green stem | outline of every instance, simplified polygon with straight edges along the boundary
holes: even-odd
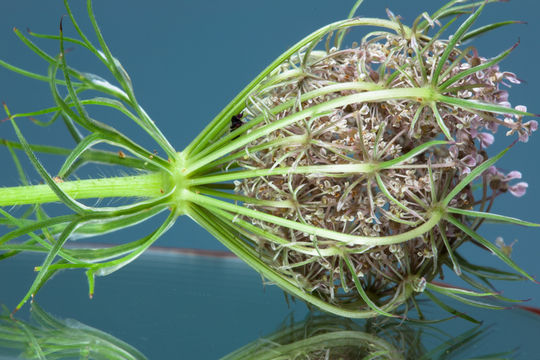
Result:
[[[211,209],[221,209],[234,214],[238,214],[295,230],[301,231],[307,234],[318,236],[342,242],[350,246],[353,245],[378,246],[402,243],[415,238],[421,236],[439,223],[443,216],[443,211],[440,209],[433,209],[429,218],[426,222],[406,232],[398,234],[376,237],[354,235],[316,227],[311,225],[301,223],[251,209],[207,196],[195,193],[189,190],[185,189],[179,192],[180,198],[184,201],[196,204],[204,208]]]
[[[165,176],[161,173],[152,173],[142,175],[80,180],[63,182],[58,184],[60,188],[74,199],[100,198],[121,197],[157,197],[167,190],[168,185]],[[9,206],[31,204],[40,204],[59,201],[59,199],[53,190],[47,185],[36,185],[12,187],[0,188],[0,206]]]

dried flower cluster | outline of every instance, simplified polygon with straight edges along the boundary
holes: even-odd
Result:
[[[390,99],[385,101],[352,103],[310,116],[270,132],[246,145],[243,157],[231,164],[247,169],[275,169],[286,166],[292,170],[285,174],[247,178],[234,183],[236,192],[268,203],[244,202],[247,207],[297,222],[352,235],[369,236],[375,238],[404,233],[415,228],[430,216],[429,209],[478,165],[488,159],[486,148],[494,142],[494,136],[499,126],[507,127],[508,135],[518,132],[520,141],[525,141],[538,124],[533,120],[523,124],[521,116],[499,115],[484,111],[473,111],[446,103],[427,104],[418,99]],[[347,253],[364,290],[378,304],[383,304],[404,291],[403,287],[411,275],[415,276],[414,290],[418,291],[441,270],[441,265],[450,261],[447,253],[468,239],[468,235],[452,225],[437,227],[411,240],[397,244],[371,246],[345,245],[336,241],[260,220],[242,217],[255,225],[289,241],[289,245],[281,245],[260,236],[256,240],[261,253],[266,255],[270,266],[287,275],[303,289],[333,304],[355,303],[359,298],[351,270],[342,264],[343,252]],[[360,92],[345,85],[363,84],[366,91],[403,88],[420,88],[432,82],[432,74],[449,42],[407,39],[399,35],[387,34],[363,40],[361,44],[342,50],[332,49],[323,55],[314,54],[298,67],[282,66],[276,75],[285,80],[252,97],[243,114],[250,120],[263,114],[265,120],[248,129],[247,133],[295,113],[337,98]],[[489,62],[472,49],[462,51],[455,47],[442,67],[438,88],[448,97],[509,107],[507,87],[520,82],[515,74],[503,71],[495,64],[479,71],[465,74],[471,68]],[[483,176],[484,192],[475,196],[469,184],[449,203],[453,208],[470,209],[479,204],[483,210],[499,194],[508,191],[519,197],[525,193],[527,183],[509,184],[511,180],[522,177],[516,170],[506,174],[492,166]],[[348,164],[376,164],[399,158],[414,149],[436,139],[447,139],[447,144],[430,147],[404,162],[383,170],[370,172],[300,173],[293,170],[308,166]],[[338,84],[344,85],[342,90],[311,97],[309,93]],[[287,102],[294,101],[293,107],[274,114],[269,111]],[[291,249],[291,244],[313,249],[315,254]],[[280,146],[264,146],[273,142]]]

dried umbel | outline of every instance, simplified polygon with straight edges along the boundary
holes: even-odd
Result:
[[[299,54],[297,64],[281,66],[268,81],[273,84],[251,96],[243,112],[249,120],[241,131],[247,135],[262,130],[264,134],[244,145],[229,166],[258,171],[257,176],[235,181],[235,191],[247,197],[243,200],[245,207],[301,224],[332,231],[330,237],[321,232],[304,231],[304,227],[278,223],[247,215],[236,217],[233,222],[247,221],[265,233],[254,231],[250,236],[273,269],[287,275],[302,289],[340,307],[361,301],[369,302],[367,295],[359,297],[358,291],[367,291],[374,303],[399,304],[413,291],[420,291],[441,271],[441,266],[450,264],[457,274],[461,274],[460,265],[453,252],[463,243],[471,239],[469,217],[474,206],[480,204],[482,209],[507,190],[516,196],[523,196],[527,183],[508,184],[520,175],[516,170],[506,175],[493,166],[486,169],[489,158],[486,148],[494,142],[494,134],[499,126],[507,128],[509,134],[516,132],[522,142],[538,127],[536,121],[522,122],[525,106],[510,107],[506,87],[520,82],[514,73],[500,71],[497,63],[509,50],[494,59],[481,58],[472,47],[462,51],[451,42],[403,33],[394,34],[377,32],[352,48]],[[468,174],[482,164],[482,170],[474,173],[483,183],[484,191],[475,198]]]
[[[533,279],[510,259],[508,252],[480,236],[476,230],[486,219],[528,226],[538,225],[489,212],[495,198],[506,192],[522,197],[528,184],[513,181],[522,176],[517,170],[505,174],[494,165],[511,147],[494,156],[487,154],[499,126],[524,143],[537,126],[524,106],[509,106],[507,88],[520,82],[514,73],[501,71],[497,65],[512,49],[488,60],[471,48],[461,48],[463,41],[508,22],[471,30],[486,2],[462,4],[454,0],[430,16],[422,14],[409,29],[389,12],[390,19],[354,18],[325,26],[293,46],[252,81],[182,152],[176,152],[135,99],[130,78],[105,45],[88,3],[89,13],[100,42],[100,51],[85,38],[67,7],[73,23],[87,47],[103,61],[119,83],[119,88],[92,74],[81,73],[67,66],[64,50],[64,35],[60,30],[60,56],[46,58],[50,65],[49,77],[56,107],[29,114],[10,115],[20,143],[4,142],[9,146],[24,148],[47,185],[2,189],[0,206],[37,203],[35,221],[17,219],[2,210],[7,222],[18,227],[0,238],[0,250],[11,256],[22,250],[47,251],[48,255],[21,306],[56,270],[86,267],[91,295],[96,275],[107,275],[134,260],[182,215],[190,216],[257,271],[290,294],[328,312],[350,317],[391,316],[399,305],[413,303],[415,295],[423,292],[449,311],[467,317],[444,304],[434,295],[435,291],[472,304],[495,308],[499,306],[467,298],[481,296],[503,298],[487,285],[492,278]],[[16,124],[16,117],[41,115],[52,112],[62,115],[72,134],[78,126],[86,130],[54,179],[35,157],[34,151],[47,149],[28,145]],[[65,241],[76,235],[92,236],[134,225],[163,211],[171,212],[163,225],[144,238],[106,250],[63,249]],[[157,142],[169,159],[140,147],[112,127],[94,120],[85,108],[89,104],[113,107],[130,117]],[[90,161],[127,166],[148,172],[142,175],[91,180],[70,180],[78,167]],[[472,242],[494,254],[516,271],[511,273],[475,265],[457,251],[464,242]],[[447,265],[474,287],[476,291],[442,286],[433,281]],[[353,26],[381,27],[350,48],[341,48],[344,32]],[[91,207],[78,199],[119,196],[136,199],[131,204],[114,207]],[[62,200],[74,213],[50,219],[44,215],[39,203]],[[451,37],[443,35],[453,19],[443,26],[439,20],[474,9]],[[119,147],[117,153],[92,148],[101,141]],[[86,90],[100,91],[109,97],[83,98]],[[12,240],[26,233],[31,237],[25,245]],[[70,96],[62,99],[56,87],[65,86]],[[65,75],[62,84],[55,78],[58,70]],[[316,47],[326,38],[326,51]],[[140,201],[141,192],[149,198]]]

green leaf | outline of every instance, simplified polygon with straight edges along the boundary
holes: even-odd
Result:
[[[113,165],[119,165],[131,168],[148,170],[153,171],[158,171],[160,168],[151,163],[138,158],[135,158],[127,154],[123,159],[115,152],[100,150],[88,149],[86,152],[82,153],[80,158],[81,162],[76,164],[70,169],[73,171],[77,164],[79,166],[87,162],[92,162]],[[35,152],[67,156],[73,151],[66,148],[44,145],[29,144],[31,150]],[[0,139],[0,144],[11,148],[23,150],[23,146],[19,143],[5,139]],[[65,175],[67,177],[70,172],[69,170]]]
[[[146,241],[124,257],[107,262],[93,265],[87,272],[89,278],[94,275],[105,276],[110,274],[118,270],[133,261],[145,251],[163,234],[173,225],[178,215],[176,213],[173,209],[163,224],[154,231],[151,235],[147,237]]]
[[[439,86],[439,90],[442,94],[450,86],[455,83],[456,83],[461,79],[472,74],[490,67],[498,63],[502,60],[507,56],[517,47],[518,43],[513,46],[507,50],[497,56],[486,62],[476,66],[470,68],[463,71],[461,71],[447,80]]]
[[[411,159],[425,151],[429,148],[434,146],[441,145],[445,145],[450,143],[448,141],[436,140],[432,140],[434,141],[429,141],[418,146],[411,150],[407,153],[398,157],[378,164],[378,169],[388,169],[398,165]]]
[[[11,122],[19,140],[24,150],[37,171],[62,202],[71,209],[77,213],[81,214],[87,212],[88,208],[84,205],[74,199],[62,190],[41,164],[33,152],[17,126],[15,121],[11,118]]]
[[[494,292],[489,292],[479,293],[474,291],[456,287],[448,286],[444,286],[438,285],[434,283],[427,283],[427,287],[432,290],[436,291],[442,294],[449,294],[449,293],[467,296],[478,297],[482,297],[495,296],[498,294]]]
[[[490,292],[494,290],[476,281],[472,278],[468,276],[464,273],[460,276],[461,279],[465,281],[472,286],[478,289],[486,292]],[[524,301],[518,299],[518,300],[505,297],[497,293],[494,293],[493,297],[496,299],[507,302],[518,303],[520,303]]]
[[[457,293],[451,292],[446,292],[448,293],[440,292],[443,294],[449,297],[468,305],[482,308],[496,310],[501,310],[508,309],[508,307],[507,307],[491,304],[484,302],[472,299],[469,299],[456,294]]]
[[[503,281],[520,281],[526,279],[523,276],[515,273],[501,270],[496,268],[485,266],[478,265],[470,263],[460,255],[457,252],[456,254],[463,269],[469,273],[477,277],[491,286],[487,280],[488,279]]]
[[[483,2],[476,11],[468,17],[464,23],[462,23],[447,44],[445,50],[438,60],[437,66],[432,76],[432,85],[437,86],[439,80],[439,76],[445,64],[451,53],[462,39],[466,32],[472,25],[480,14],[486,4]]]
[[[170,158],[175,158],[176,152],[165,137],[138,103],[135,98],[130,77],[121,64],[111,53],[103,37],[94,15],[92,8],[92,0],[87,0],[87,11],[95,33],[102,49],[103,53],[99,52],[101,57],[105,58],[108,68],[127,94],[129,98],[129,102],[134,108],[142,121],[141,126],[162,148]]]
[[[416,123],[418,120],[425,106],[423,105],[419,105],[411,122],[409,127],[409,131],[408,133],[409,137],[412,137],[414,133],[414,130]]]
[[[443,5],[443,6],[433,13],[430,17],[433,20],[437,20],[435,19],[441,18],[442,13],[443,14],[457,2],[462,0],[452,0],[447,2]],[[417,28],[420,32],[421,31],[425,29],[429,26],[429,23],[426,19],[421,21]]]
[[[365,0],[357,0],[351,9],[347,17],[347,19],[349,19],[353,18],[357,10],[363,2]],[[337,39],[336,48],[339,49],[341,48],[341,45],[347,29],[343,29],[338,32]]]
[[[450,131],[444,122],[437,108],[437,105],[434,101],[430,106],[431,109],[438,125],[441,130],[450,142],[454,142],[454,140],[451,135]]]
[[[56,59],[49,55],[24,36],[17,28],[14,28],[14,32],[25,45],[29,47],[29,49],[45,60],[51,65],[57,63]],[[34,74],[17,68],[16,70],[21,70],[19,71],[15,71],[22,75],[31,77],[40,80],[45,81],[41,75]],[[65,82],[60,80],[55,80],[55,83],[62,85],[65,85]],[[75,75],[79,73],[73,70],[69,69],[70,73]],[[73,83],[73,87],[77,87],[83,84],[80,83]],[[7,65],[7,63],[3,63]],[[50,82],[50,76],[49,79]]]
[[[382,193],[392,202],[400,208],[408,213],[418,217],[419,220],[424,221],[425,221],[423,217],[415,211],[409,208],[401,202],[394,197],[388,190],[381,177],[379,173],[375,173],[375,178],[379,188]],[[399,222],[400,221],[394,220],[395,221]]]
[[[456,3],[460,4],[464,2],[463,0],[453,0],[447,3],[432,15],[432,20],[438,19],[442,19],[451,16],[465,14],[472,12],[470,10],[478,6],[483,4],[487,4],[495,2],[503,2],[507,0],[482,0],[474,2],[464,4],[460,5],[455,5]]]
[[[38,243],[43,247],[46,252],[52,249],[52,245],[47,242],[37,235],[30,231],[31,232],[25,233],[29,236],[37,243]],[[0,214],[4,215],[13,225],[20,228],[26,226],[21,220],[17,219],[2,209],[0,207]],[[60,249],[59,255],[63,258],[73,263],[79,263],[81,262]],[[45,232],[46,227],[41,229]],[[4,246],[1,248],[3,249],[6,247]]]
[[[50,65],[49,70],[51,91],[55,101],[69,119],[73,119],[82,126],[92,132],[100,132],[102,137],[108,141],[123,147],[127,149],[144,161],[152,164],[169,173],[170,164],[165,160],[158,156],[156,156],[137,144],[115,129],[90,118],[86,112],[81,102],[78,98],[75,90],[72,86],[67,70],[64,57],[62,55],[60,63],[63,68],[68,90],[73,103],[78,110],[78,115],[60,96],[54,80],[58,69],[58,64]]]
[[[92,133],[88,135],[88,136],[81,140],[73,150],[68,156],[64,162],[58,174],[59,178],[64,178],[66,173],[85,151],[89,149],[94,145],[106,140],[102,138],[100,133]]]
[[[437,95],[436,100],[450,105],[454,105],[461,108],[468,110],[477,110],[501,114],[511,114],[521,116],[529,116],[536,117],[537,115],[532,113],[521,111],[511,108],[500,105],[486,103],[474,100],[468,100],[451,97],[443,95]]]
[[[495,156],[488,159],[476,167],[464,178],[451,190],[441,202],[441,205],[446,208],[450,201],[470,183],[476,178],[482,174],[487,169],[498,161],[510,148],[513,144],[499,153]]]
[[[66,227],[55,243],[45,259],[42,265],[40,270],[33,283],[27,293],[17,306],[15,311],[19,310],[30,297],[34,295],[38,288],[42,286],[43,282],[46,281],[45,276],[47,273],[49,267],[60,250],[71,234],[75,231],[77,227],[81,225],[84,221],[82,218],[78,217],[70,222]]]
[[[459,263],[456,258],[454,254],[454,252],[446,236],[446,228],[443,223],[439,223],[440,233],[442,239],[446,249],[450,257],[453,267],[454,272],[459,276],[461,275],[461,269]]]
[[[49,82],[50,80],[48,76],[42,75],[26,70],[23,69],[10,64],[2,60],[0,60],[0,66],[26,77],[37,80],[45,82]],[[58,84],[63,85],[65,85],[65,81],[57,80]]]
[[[391,317],[397,317],[397,316],[387,312],[383,309],[377,306],[369,297],[363,288],[362,284],[361,284],[354,268],[347,254],[343,254],[341,257],[347,266],[351,275],[358,293],[362,299],[370,309],[374,311],[380,315]]]
[[[517,272],[521,274],[531,281],[536,282],[536,280],[521,268],[503,252],[496,246],[482,237],[473,230],[459,221],[454,218],[450,215],[446,215],[445,219],[463,231],[473,239],[481,245],[482,245],[488,249]]]
[[[540,224],[521,220],[516,218],[485,212],[470,210],[458,209],[460,208],[447,207],[448,212],[467,216],[472,217],[483,218],[491,220],[495,222],[505,223],[512,224],[520,225],[532,227],[540,227]]]
[[[27,29],[29,35],[38,38],[54,40],[60,40],[60,36],[56,35],[44,34],[36,33]],[[63,40],[74,44],[82,46],[88,49],[88,50],[92,50],[86,43],[80,40],[74,38],[64,37]]]
[[[456,316],[464,319],[468,321],[472,322],[476,324],[481,324],[481,322],[465,314],[446,304],[439,299],[428,290],[424,290],[424,292],[423,293],[427,295],[432,301],[444,310]]]
[[[505,21],[486,25],[470,31],[463,36],[462,41],[470,40],[471,39],[500,27],[512,24],[522,24],[525,22],[521,21],[513,21],[509,20],[511,21]]]

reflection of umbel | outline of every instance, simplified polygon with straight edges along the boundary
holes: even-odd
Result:
[[[369,319],[360,321],[342,318],[331,315],[322,315],[310,313],[304,321],[295,323],[291,320],[286,322],[279,330],[261,339],[255,341],[225,356],[220,360],[238,360],[309,359],[313,360],[334,359],[348,360],[365,359],[412,360],[453,359],[453,355],[475,344],[486,329],[480,325],[474,326],[457,336],[452,337],[443,333],[434,326],[422,325],[417,325],[387,318]],[[434,335],[440,339],[440,343],[428,349],[424,344],[425,338]],[[481,357],[487,359],[501,359],[512,355],[513,351]]]
[[[143,360],[147,358],[135,348],[109,334],[71,319],[63,320],[58,319],[48,314],[33,301],[31,308],[32,323],[14,319],[5,308],[0,318],[0,356],[20,351],[20,357],[27,359],[45,359],[49,360],[60,359],[85,359],[108,360]]]

